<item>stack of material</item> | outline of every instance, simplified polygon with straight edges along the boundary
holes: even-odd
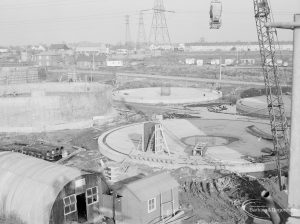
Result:
[[[0,84],[12,84],[27,83],[31,83],[38,82],[39,80],[38,76],[38,72],[37,68],[20,66],[18,67],[4,67],[0,68]]]

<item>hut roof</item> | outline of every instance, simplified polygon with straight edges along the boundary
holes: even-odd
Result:
[[[162,172],[160,173],[156,173],[152,175],[148,176],[144,178],[140,177],[136,179],[132,179],[133,181],[129,183],[123,181],[124,185],[121,187],[119,186],[118,194],[122,195],[125,189],[129,190],[139,201],[146,201],[163,193],[179,186],[178,182],[168,173],[166,172]]]
[[[18,153],[8,152],[0,152],[0,213],[2,212],[6,215],[14,215],[26,223],[31,224],[48,224],[50,217],[52,207],[59,193],[67,183],[86,173],[84,173],[77,169],[64,166],[52,163]]]

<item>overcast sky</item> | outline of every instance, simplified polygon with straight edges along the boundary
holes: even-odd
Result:
[[[152,8],[155,0],[21,0],[0,0],[0,45],[13,45],[43,43],[53,43],[87,41],[109,43],[125,42],[125,14],[130,15],[130,25],[132,41],[136,41],[137,37],[138,17],[139,10]],[[253,0],[222,0],[223,4],[223,13],[222,18],[223,24],[221,30],[211,30],[208,28],[209,18],[209,10],[210,0],[164,0],[165,6],[168,10],[173,10],[177,13],[169,13],[166,15],[172,42],[190,42],[199,41],[202,36],[207,41],[257,41],[253,12]],[[300,0],[271,0],[271,4],[275,21],[291,21],[295,12],[300,13]],[[145,12],[144,18],[147,37],[150,31],[152,16],[151,12]],[[292,31],[279,31],[279,40],[292,40]]]

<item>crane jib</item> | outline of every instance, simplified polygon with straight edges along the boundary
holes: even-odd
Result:
[[[282,185],[281,179],[282,175],[283,161],[287,159],[288,154],[287,152],[289,143],[288,134],[288,128],[287,121],[283,105],[282,93],[279,76],[279,71],[276,63],[277,59],[275,44],[276,29],[268,26],[269,23],[272,22],[271,11],[267,0],[253,0],[254,4],[254,10],[257,33],[261,57],[262,66],[264,77],[267,98],[267,102],[270,120],[271,129],[273,140],[274,150],[276,153],[276,162],[278,174],[278,178],[280,190],[282,190],[286,187]]]

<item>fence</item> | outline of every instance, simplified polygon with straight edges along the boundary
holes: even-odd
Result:
[[[29,67],[4,67],[0,68],[0,85],[18,84],[25,83],[34,83],[39,81],[38,72],[37,68]]]

